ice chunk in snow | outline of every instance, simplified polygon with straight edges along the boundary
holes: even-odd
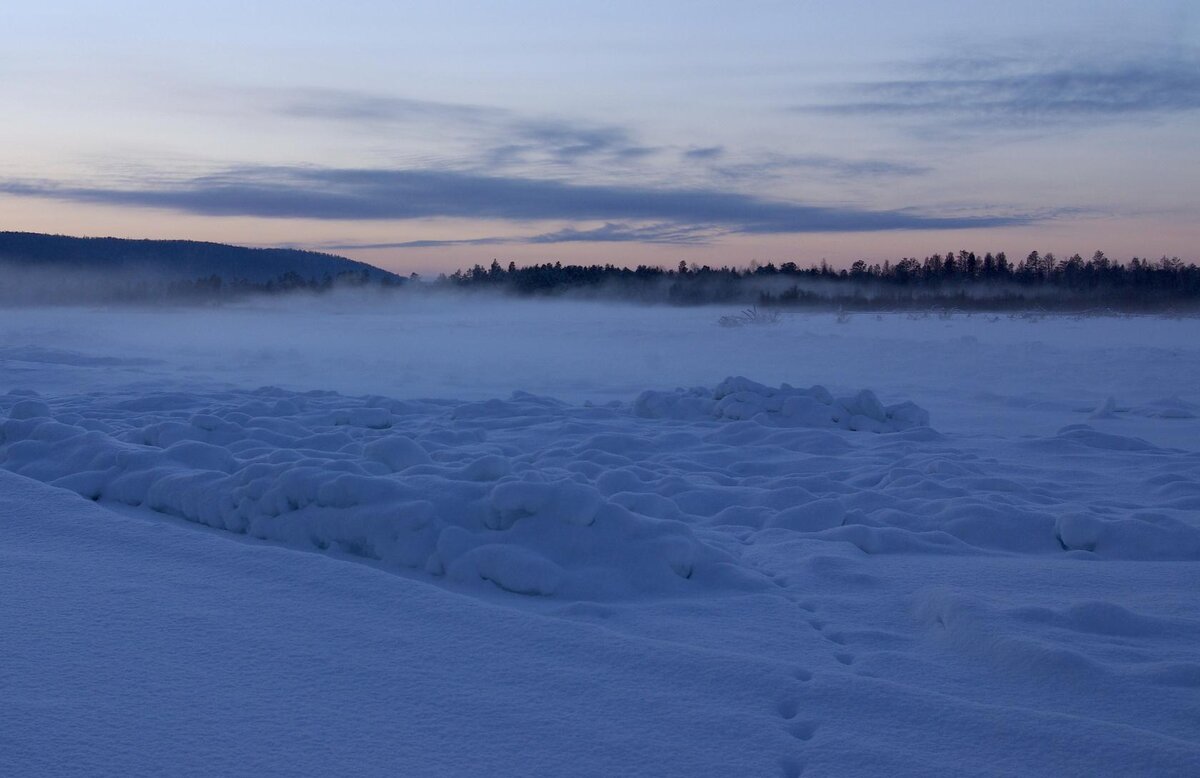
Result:
[[[33,399],[25,399],[17,402],[10,408],[9,415],[9,419],[22,420],[37,418],[48,418],[52,416],[51,410],[47,404],[39,400]]]
[[[506,481],[496,485],[491,492],[491,502],[494,512],[486,521],[491,529],[506,529],[522,518],[541,515],[557,520],[582,526],[591,525],[602,502],[600,494],[594,487],[569,481],[542,483],[523,481]]]
[[[871,391],[865,390],[850,398],[835,399],[824,387],[816,386],[806,390],[783,384],[778,388],[768,387],[743,377],[729,377],[711,391],[703,388],[677,389],[671,392],[644,391],[634,403],[634,414],[644,418],[663,418],[687,420],[720,419],[739,421],[752,420],[769,426],[832,428],[878,432],[893,432],[929,425],[929,415],[925,410],[910,402],[885,407]]]
[[[375,429],[385,429],[391,427],[393,422],[391,414],[387,409],[372,407],[358,407],[347,409],[340,409],[333,414],[334,424]]]
[[[391,435],[368,442],[363,449],[364,458],[382,463],[395,473],[416,465],[426,464],[430,462],[430,457],[424,449],[410,438],[402,435]]]

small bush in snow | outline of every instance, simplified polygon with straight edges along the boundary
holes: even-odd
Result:
[[[740,327],[748,325],[771,325],[780,323],[780,315],[778,311],[771,311],[760,310],[754,305],[736,315],[719,317],[718,323],[723,327]]]

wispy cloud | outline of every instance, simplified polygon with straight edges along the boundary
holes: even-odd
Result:
[[[1028,223],[1032,218],[1020,215],[947,216],[908,210],[877,211],[845,206],[814,205],[769,199],[720,189],[675,189],[628,185],[588,185],[516,176],[484,175],[461,171],[430,169],[349,169],[302,167],[244,167],[173,182],[138,186],[76,186],[40,181],[0,181],[0,193],[129,207],[162,208],[203,215],[342,220],[403,220],[444,217],[480,220],[594,222],[645,222],[722,228],[731,232],[759,233],[856,232],[993,227]]]
[[[873,179],[887,177],[904,177],[924,175],[934,170],[930,166],[876,158],[852,158],[812,154],[807,155],[767,154],[748,161],[721,163],[712,167],[713,172],[723,178],[734,180],[760,179],[785,176],[799,171],[839,179]]]
[[[931,60],[910,65],[914,77],[843,85],[836,100],[796,106],[795,110],[839,115],[953,123],[961,127],[993,127],[1003,129],[1042,129],[1200,110],[1200,57],[1190,54],[1123,59],[1117,54],[1106,59],[1053,63],[1033,57],[970,57]]]
[[[668,224],[634,225],[610,222],[598,227],[587,229],[566,228],[551,232],[525,236],[486,237],[469,239],[423,240],[377,243],[328,243],[315,248],[338,251],[372,249],[399,249],[456,246],[552,244],[587,242],[618,243],[642,243],[680,245],[697,245],[707,243],[713,238],[728,231],[709,227]]]
[[[596,126],[560,120],[522,120],[509,123],[500,130],[506,142],[491,149],[488,158],[493,163],[524,161],[533,156],[545,154],[560,162],[569,162],[583,158],[601,156],[632,160],[656,153],[657,149],[637,142],[630,130],[615,126]]]
[[[569,227],[556,231],[530,237],[527,242],[535,244],[552,244],[582,242],[628,242],[682,245],[692,245],[706,243],[724,231],[701,225],[657,224],[636,226],[620,223],[607,223],[602,226],[583,230]]]
[[[475,137],[484,164],[492,167],[525,164],[545,159],[567,165],[592,158],[635,160],[653,154],[657,149],[638,141],[631,128],[571,119],[529,116],[495,106],[451,103],[345,90],[298,88],[270,91],[256,90],[256,94],[271,112],[288,117],[394,128],[399,125],[433,125],[443,131]]]
[[[721,157],[727,152],[723,145],[712,146],[693,148],[684,151],[682,155],[686,160],[699,161],[713,160]]]
[[[509,112],[495,107],[435,101],[338,89],[293,88],[278,90],[253,90],[253,96],[267,105],[272,111],[289,117],[350,122],[379,122],[384,123],[433,121],[438,122],[489,122],[504,121],[510,116]]]
[[[501,175],[549,174],[571,178],[585,172],[593,178],[634,177],[642,181],[712,177],[726,181],[777,178],[800,172],[829,179],[874,179],[887,176],[907,176],[928,173],[930,168],[892,160],[836,157],[831,155],[746,152],[720,145],[650,144],[632,127],[571,118],[536,116],[495,106],[425,100],[417,98],[349,90],[320,88],[243,89],[240,96],[271,115],[372,129],[393,140],[410,132],[421,138],[438,137],[446,142],[445,159],[452,160],[455,168]]]

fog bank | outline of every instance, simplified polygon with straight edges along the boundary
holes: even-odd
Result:
[[[768,384],[825,385],[835,392],[871,388],[885,401],[912,400],[932,410],[938,427],[1004,423],[1039,430],[1068,423],[1079,409],[1096,408],[1110,396],[1132,405],[1176,397],[1200,403],[1200,319],[1097,318],[955,315],[784,313],[777,324],[721,327],[719,317],[739,312],[737,307],[668,307],[444,295],[383,297],[365,291],[318,296],[266,298],[227,307],[167,309],[12,308],[0,310],[0,392],[19,388],[54,393],[130,388],[180,389],[275,386],[298,391],[323,390],[404,398],[488,399],[521,390],[574,402],[630,401],[643,390],[712,385],[729,375],[744,375]]]

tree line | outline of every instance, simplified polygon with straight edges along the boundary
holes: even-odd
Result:
[[[306,275],[290,270],[263,281],[211,273],[191,280],[148,278],[138,273],[46,272],[17,267],[0,268],[0,302],[197,303],[301,292],[317,294],[347,288],[414,289],[432,291],[487,291],[525,297],[564,296],[684,305],[727,304],[856,310],[923,309],[1001,310],[1036,309],[1200,312],[1200,268],[1173,258],[1116,262],[1098,250],[1087,260],[1077,254],[1065,259],[1035,251],[1015,263],[1002,252],[981,255],[966,250],[880,263],[854,262],[849,268],[835,269],[825,261],[802,268],[797,262],[756,264],[743,268],[680,263],[672,268],[641,264],[633,268],[612,264],[575,265],[558,262],[517,266],[515,262],[478,265],[422,283],[416,274],[405,278],[381,271],[374,275],[364,266],[335,274]]]
[[[1111,260],[1100,250],[1086,260],[1079,253],[1064,259],[1034,251],[1015,263],[1003,253],[962,251],[871,264],[861,260],[844,269],[835,269],[824,261],[804,268],[795,262],[756,264],[744,269],[680,263],[673,270],[645,264],[630,268],[614,265],[564,265],[560,262],[517,267],[513,262],[503,267],[498,260],[438,277],[437,285],[460,289],[491,289],[524,296],[581,293],[598,297],[683,304],[752,303],[769,306],[877,309],[943,306],[967,309],[1005,309],[1034,307],[1079,309],[1109,307],[1125,310],[1154,310],[1195,307],[1200,303],[1200,268],[1175,258],[1148,260],[1136,257],[1124,263]]]

